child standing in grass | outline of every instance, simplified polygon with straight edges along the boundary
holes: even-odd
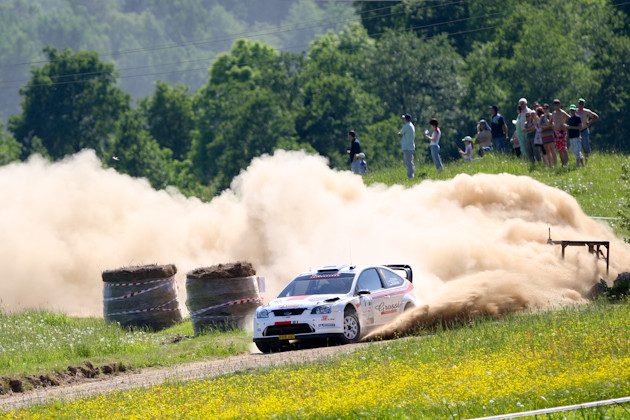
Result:
[[[459,153],[463,156],[465,162],[472,162],[473,147],[472,146],[472,139],[470,136],[467,136],[461,140],[465,143],[465,150],[458,148]]]
[[[361,152],[356,155],[358,162],[359,160],[358,169],[358,174],[363,175],[367,172],[367,164],[365,158],[365,154]]]

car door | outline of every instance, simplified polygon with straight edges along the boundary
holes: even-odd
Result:
[[[384,289],[381,278],[375,268],[370,268],[365,270],[360,274],[358,279],[355,293],[359,293],[361,291],[369,291],[369,294],[359,294],[361,303],[361,314],[367,325],[379,325],[383,323],[381,315],[381,311],[385,300],[385,293],[382,293]]]
[[[405,295],[405,280],[401,277],[392,271],[384,268],[379,268],[378,271],[381,277],[385,289],[384,300],[384,311],[381,312],[381,316],[384,323],[390,322],[398,316],[403,310],[402,306],[402,301]]]

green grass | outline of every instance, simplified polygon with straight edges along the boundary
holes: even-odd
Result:
[[[178,381],[144,389],[138,389],[37,406],[4,415],[10,418],[107,418],[132,415],[136,418],[276,418],[281,419],[304,418],[341,419],[372,418],[467,418],[525,411],[628,396],[630,392],[630,307],[627,302],[613,304],[605,302],[544,313],[511,315],[498,320],[477,320],[468,326],[425,333],[420,336],[373,345],[325,360],[282,367],[268,368],[206,380]],[[621,405],[556,414],[538,418],[629,418],[630,405]]]
[[[58,313],[32,310],[17,314],[0,313],[0,371],[2,376],[23,376],[31,374],[44,374],[59,370],[64,370],[70,365],[75,366],[89,360],[96,366],[113,362],[122,363],[126,366],[140,368],[150,366],[164,366],[185,362],[236,355],[247,351],[252,338],[243,331],[235,331],[224,333],[214,332],[194,337],[192,325],[188,319],[168,329],[158,332],[148,332],[140,330],[128,330],[99,318],[74,318]],[[185,336],[189,337],[177,342],[173,338]]]
[[[266,369],[202,381],[178,382],[150,388],[114,393],[65,403],[59,402],[3,414],[9,418],[108,418],[133,414],[140,418],[172,417],[177,418],[297,418],[466,418],[572,404],[630,395],[630,341],[628,337],[630,313],[629,303],[601,303],[547,313],[509,316],[501,320],[477,320],[468,328],[457,328],[374,346],[324,362]],[[95,318],[76,318],[40,311],[28,311],[20,314],[0,314],[0,371],[3,376],[47,373],[89,360],[96,365],[117,362],[134,367],[161,366],[227,356],[244,352],[250,347],[251,337],[246,332],[213,333],[173,343],[173,337],[194,335],[189,320],[162,332],[129,331]],[[628,205],[628,184],[621,179],[623,165],[630,165],[630,157],[617,154],[594,153],[585,168],[542,168],[511,157],[488,156],[468,164],[461,161],[446,163],[444,172],[438,174],[431,163],[417,164],[417,179],[407,180],[403,163],[394,167],[368,172],[364,182],[412,187],[425,180],[448,180],[462,173],[472,175],[477,173],[525,175],[572,194],[589,216],[614,217]],[[630,418],[630,408],[626,404],[545,416],[540,418]],[[608,221],[620,237],[630,236],[616,221]]]
[[[417,178],[409,181],[406,176],[406,169],[401,159],[400,165],[394,167],[368,172],[365,176],[366,184],[382,183],[386,185],[398,184],[411,187],[425,180],[448,180],[459,174],[473,175],[478,173],[497,174],[506,173],[519,176],[528,176],[540,182],[567,192],[575,198],[587,215],[598,217],[617,217],[627,199],[628,185],[621,180],[622,165],[630,165],[630,156],[620,154],[594,153],[590,155],[588,164],[584,168],[576,169],[574,159],[570,158],[568,167],[545,168],[540,165],[534,165],[510,155],[489,155],[475,160],[471,163],[466,163],[461,160],[444,164],[445,170],[439,174],[431,162],[416,163]],[[630,232],[622,229],[617,221],[607,221],[619,236],[629,237]]]

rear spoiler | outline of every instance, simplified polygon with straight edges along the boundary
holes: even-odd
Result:
[[[399,264],[389,264],[384,266],[394,270],[404,271],[406,279],[410,282],[413,282],[413,276],[412,269],[409,265]]]

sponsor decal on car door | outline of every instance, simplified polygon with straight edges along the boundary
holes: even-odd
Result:
[[[386,323],[396,317],[400,304],[399,300],[397,304],[395,297],[393,298],[388,292],[379,294],[378,304],[375,305],[375,310],[377,313],[377,315],[380,319],[380,323]]]

